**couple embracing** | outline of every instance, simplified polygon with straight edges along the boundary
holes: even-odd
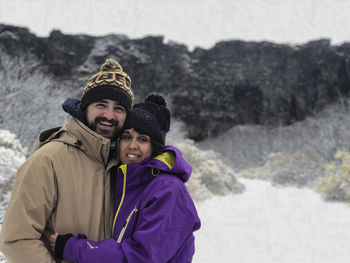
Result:
[[[165,145],[165,139],[170,126],[170,113],[166,106],[164,98],[159,95],[150,95],[141,103],[135,104],[132,108],[133,96],[130,79],[116,60],[107,59],[100,71],[89,80],[84,89],[81,100],[69,99],[64,102],[63,109],[73,117],[62,127],[45,131],[40,136],[34,152],[18,170],[0,234],[0,249],[9,262],[82,262],[153,262],[191,262],[195,250],[193,232],[200,228],[200,220],[193,202],[184,184],[191,176],[191,166],[185,161],[177,148]]]

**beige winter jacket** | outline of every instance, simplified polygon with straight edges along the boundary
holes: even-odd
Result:
[[[113,202],[111,195],[110,169],[117,164],[115,158],[107,164],[110,145],[110,140],[92,131],[79,121],[72,118],[68,123],[45,140],[45,135],[50,135],[50,131],[42,134],[35,151],[19,169],[17,173],[7,211],[5,216],[0,235],[0,249],[6,257],[9,263],[45,263],[56,262],[43,242],[52,231],[56,231],[61,234],[71,233],[75,234],[82,233],[94,240],[101,240],[112,236]]]

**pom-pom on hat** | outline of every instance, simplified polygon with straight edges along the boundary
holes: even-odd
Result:
[[[83,110],[92,102],[104,99],[109,99],[117,101],[129,111],[130,111],[132,103],[134,96],[131,87],[131,80],[129,76],[125,73],[119,63],[113,59],[109,58],[105,62],[101,67],[99,72],[90,78],[83,91],[81,102],[81,106]]]
[[[165,139],[166,135],[169,130],[170,126],[170,113],[166,106],[166,103],[163,97],[159,95],[152,94],[145,99],[145,102],[134,105],[125,122],[124,127],[126,129],[134,128],[139,133],[148,135],[154,140],[159,143],[163,145],[165,144]]]

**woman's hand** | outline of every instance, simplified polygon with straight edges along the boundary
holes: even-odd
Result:
[[[58,234],[56,231],[55,234],[51,234],[49,237],[49,240],[51,248],[53,252],[54,254],[55,252],[55,248],[56,242],[58,235]]]

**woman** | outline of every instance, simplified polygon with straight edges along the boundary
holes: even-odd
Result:
[[[75,262],[160,262],[191,262],[194,252],[194,237],[193,232],[200,228],[200,222],[193,202],[184,184],[189,179],[191,172],[191,166],[183,159],[179,150],[171,146],[164,146],[166,133],[170,130],[170,114],[162,97],[158,95],[150,95],[144,102],[134,106],[125,123],[119,146],[120,159],[121,163],[116,173],[116,192],[115,215],[113,227],[113,238],[97,241],[93,241],[82,235],[74,236],[70,234],[64,235],[51,235],[50,240],[54,249],[56,257]]]

